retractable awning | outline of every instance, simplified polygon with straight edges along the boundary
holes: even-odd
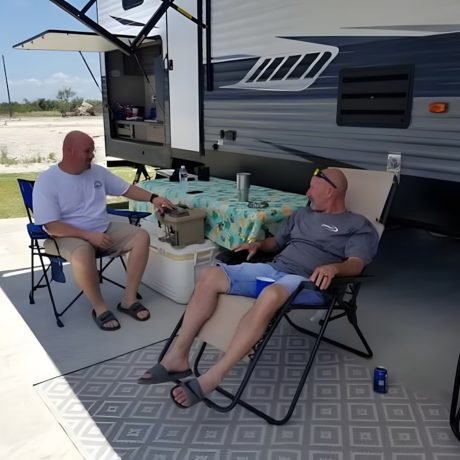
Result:
[[[92,32],[60,30],[47,30],[33,37],[19,43],[13,46],[14,49],[25,50],[73,51],[88,52],[105,52],[119,49],[125,52],[125,50],[119,48],[116,44],[102,36]],[[129,47],[135,36],[129,36],[117,35],[115,37]],[[154,43],[156,39],[146,39],[143,43]]]

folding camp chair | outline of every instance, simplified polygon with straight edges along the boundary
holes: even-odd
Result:
[[[459,403],[460,383],[460,355],[459,355],[454,383],[450,414],[450,423],[452,430],[459,441],[460,441],[460,407]]]
[[[56,304],[51,285],[52,281],[65,283],[66,279],[61,265],[66,261],[63,257],[49,254],[45,250],[43,246],[43,242],[50,237],[41,226],[34,224],[32,196],[34,181],[22,179],[17,179],[26,210],[29,221],[27,225],[27,231],[30,237],[31,263],[31,288],[29,294],[29,304],[35,304],[34,294],[37,289],[46,287],[48,291],[56,321],[59,327],[65,326],[60,318],[82,295],[84,291],[80,291],[77,296],[60,311],[57,310]],[[99,251],[95,254],[99,264],[98,269],[100,282],[107,281],[123,289],[124,286],[109,278],[103,275],[106,269],[118,258],[126,271],[126,266],[122,256],[112,257],[109,254]],[[139,225],[140,219],[151,214],[147,212],[138,212],[107,208],[107,213],[128,218],[129,222],[134,225]],[[39,258],[42,273],[37,283],[35,280],[35,257]],[[44,260],[48,258],[49,264]],[[106,262],[102,260],[108,258]],[[141,298],[139,294],[136,295]]]
[[[221,412],[227,412],[239,404],[272,424],[284,424],[291,418],[321,342],[326,342],[366,358],[372,357],[373,353],[358,325],[357,314],[357,300],[363,276],[350,278],[336,278],[327,292],[330,297],[329,303],[320,305],[291,305],[297,295],[308,283],[302,282],[271,321],[264,335],[247,358],[249,362],[246,372],[236,392],[232,393],[220,386],[216,390],[231,400],[227,405],[218,403],[208,398],[204,400],[205,404]],[[309,358],[304,367],[286,414],[280,418],[274,418],[248,402],[242,399],[242,395],[267,344],[284,317],[295,329],[316,339],[311,350]],[[341,168],[348,180],[349,185],[345,202],[347,209],[365,216],[374,224],[380,236],[383,231],[383,227],[396,186],[396,179],[392,173]],[[247,297],[224,295],[219,296],[217,308],[214,314],[204,325],[198,335],[202,343],[195,358],[193,368],[195,375],[200,375],[200,360],[208,344],[222,351],[227,349],[239,321],[253,305],[254,299]],[[323,336],[330,322],[343,317],[347,317],[362,345],[362,350]],[[311,331],[295,323],[288,313],[295,311],[325,309],[325,315],[320,321],[320,328],[318,332]],[[160,362],[179,331],[182,323],[182,317],[166,344],[160,356]]]

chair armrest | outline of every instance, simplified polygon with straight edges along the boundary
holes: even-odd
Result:
[[[130,224],[135,225],[139,225],[140,219],[143,218],[147,217],[152,214],[149,212],[132,211],[128,210],[123,210],[111,208],[107,208],[107,213],[113,215],[121,216],[122,217],[126,217],[129,221]]]
[[[351,284],[359,284],[362,280],[371,276],[372,275],[364,275],[362,274],[357,276],[351,277],[337,277],[332,280],[330,285],[327,290],[323,291],[326,294],[330,296],[343,295],[347,288]],[[310,281],[301,281],[297,287],[288,299],[284,305],[290,309],[301,308],[303,306],[296,306],[292,305],[288,307],[294,300],[299,293],[304,289],[308,289],[313,290],[320,291],[320,289]],[[310,307],[314,307],[311,304]]]
[[[351,283],[359,282],[365,279],[372,277],[374,275],[368,275],[360,274],[362,275],[353,276],[335,277],[331,282],[331,287],[336,287],[344,285]]]
[[[28,223],[30,224],[27,224],[27,230],[29,235],[31,239],[46,239],[50,238],[49,234],[45,231],[43,229],[41,225],[37,225],[32,223]]]
[[[235,252],[232,250],[224,250],[217,255],[216,259],[228,265],[235,265],[240,264],[244,262],[255,263],[263,263],[270,262],[274,257],[277,253],[270,253],[259,251],[248,261],[246,259],[248,255],[248,251],[244,250],[243,251]]]

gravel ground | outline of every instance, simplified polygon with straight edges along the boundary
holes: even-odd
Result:
[[[1,156],[0,173],[6,173],[43,171],[61,158],[62,144],[65,135],[71,130],[81,130],[93,137],[96,149],[96,155],[95,162],[102,164],[105,160],[104,129],[102,116],[82,117],[4,118],[0,117],[0,146]],[[9,160],[15,160],[15,164],[4,164]],[[41,157],[39,162],[33,161]]]

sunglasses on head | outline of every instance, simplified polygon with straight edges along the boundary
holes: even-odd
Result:
[[[313,175],[322,179],[329,183],[332,187],[336,189],[337,187],[332,180],[327,177],[319,168],[316,168],[313,174]]]

